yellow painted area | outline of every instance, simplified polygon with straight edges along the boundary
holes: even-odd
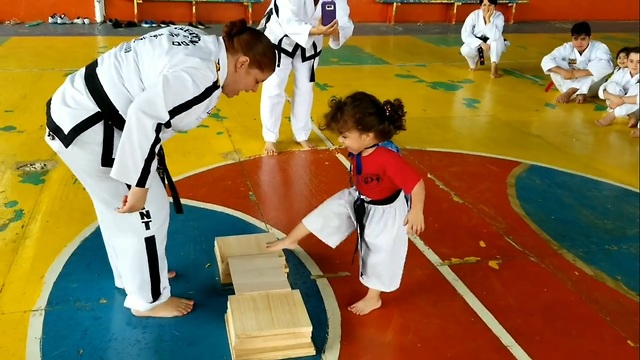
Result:
[[[594,103],[583,105],[553,105],[556,89],[546,94],[543,89],[549,79],[537,80],[542,74],[539,64],[541,57],[567,38],[563,35],[507,35],[512,44],[500,65],[512,72],[500,79],[490,79],[487,69],[471,73],[457,46],[441,46],[413,36],[379,37],[355,37],[348,44],[388,64],[362,65],[341,65],[340,57],[329,51],[323,53],[334,66],[321,66],[317,73],[318,82],[328,86],[316,89],[313,117],[316,124],[326,109],[326,104],[331,95],[344,95],[357,90],[369,91],[382,98],[403,98],[408,112],[408,131],[398,136],[396,141],[400,146],[470,152],[517,159],[546,165],[604,179],[638,189],[638,139],[630,139],[625,120],[607,128],[597,128],[593,123],[605,113],[596,111]],[[44,104],[68,73],[85,65],[107,49],[127,39],[123,37],[16,37],[0,45],[0,95],[0,230],[0,312],[0,353],[6,358],[23,358],[26,344],[28,322],[41,291],[44,275],[61,251],[95,220],[91,202],[64,164],[60,163],[44,141]],[[175,177],[228,161],[260,155],[262,150],[258,94],[242,94],[236,99],[222,99],[214,116],[189,133],[177,135],[166,144],[169,165]],[[39,161],[48,161],[58,165],[39,179],[22,177],[16,166]],[[286,118],[282,121],[280,145],[282,150],[299,148],[292,138],[290,126]],[[639,35],[605,34],[614,52],[630,38],[637,44]],[[319,146],[325,145],[316,134],[310,139]],[[450,88],[460,87],[455,91],[442,90],[442,83]],[[326,134],[336,145],[338,139],[332,134]],[[9,223],[19,209],[19,220]],[[286,104],[283,116],[288,116],[290,107]]]

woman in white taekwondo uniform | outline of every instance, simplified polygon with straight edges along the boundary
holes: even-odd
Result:
[[[578,22],[572,26],[571,31],[572,41],[557,47],[542,59],[541,66],[543,71],[550,76],[555,86],[562,93],[556,97],[556,103],[569,103],[572,99],[577,103],[585,103],[587,98],[596,96],[600,87],[606,80],[606,76],[614,70],[612,55],[608,47],[602,42],[591,40],[591,26],[585,22]]]
[[[164,182],[168,181],[178,214],[182,212],[175,188],[167,171],[161,144],[177,132],[195,128],[215,107],[221,93],[231,98],[241,91],[257,91],[259,85],[275,71],[276,52],[272,42],[261,32],[248,26],[243,19],[226,24],[223,37],[207,34],[199,30],[184,26],[167,27],[119,45],[68,77],[46,105],[47,129],[45,139],[81,182],[92,199],[117,287],[125,289],[127,295],[124,304],[136,316],[170,317],[183,315],[191,311],[194,301],[171,296],[165,250],[169,218],[169,204]]]
[[[294,74],[294,82],[291,106],[291,125],[295,140],[305,148],[314,147],[308,140],[312,129],[311,113],[313,100],[313,87],[315,80],[315,72],[322,49],[324,36],[329,36],[329,44],[331,48],[338,49],[351,37],[354,26],[349,16],[350,9],[346,0],[334,0],[324,5],[333,5],[335,9],[335,20],[325,26],[321,23],[323,0],[272,0],[259,27],[276,45],[277,57],[276,71],[262,86],[260,111],[262,124],[262,132],[265,143],[265,154],[275,154],[284,105],[286,98],[285,89],[292,67]]]
[[[470,70],[475,71],[478,65],[484,65],[486,55],[489,55],[491,63],[491,77],[496,78],[501,77],[498,71],[498,64],[509,43],[503,38],[504,18],[502,13],[495,10],[497,0],[479,0],[481,8],[474,11],[467,17],[461,31],[461,37],[464,44],[459,50],[468,62]]]

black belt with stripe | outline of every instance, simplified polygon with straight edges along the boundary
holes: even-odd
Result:
[[[297,43],[294,43],[293,47],[290,51],[282,46],[284,39],[290,37],[287,35],[282,36],[275,45],[277,56],[277,62],[276,66],[280,68],[282,55],[284,55],[292,59],[294,58],[298,51],[301,51],[301,61],[304,63],[312,60],[310,76],[310,82],[315,82],[315,61],[320,56],[322,49],[319,50],[315,42],[312,43],[313,53],[307,56],[306,49]],[[279,8],[276,0],[273,0],[273,7],[266,12],[264,20],[264,25],[259,30],[264,32],[273,15],[279,18]]]
[[[358,251],[366,241],[364,236],[365,230],[366,204],[376,206],[383,206],[393,204],[398,198],[402,194],[402,190],[400,190],[385,198],[377,200],[365,200],[358,191],[358,196],[355,200],[353,205],[358,234],[355,249],[352,258],[352,265],[354,261],[355,256]]]
[[[97,106],[99,110],[78,123],[67,133],[57,125],[51,115],[51,98],[46,105],[46,112],[48,133],[49,139],[57,138],[67,149],[77,137],[99,123],[104,121],[103,141],[101,159],[101,167],[112,168],[114,161],[113,155],[115,135],[115,129],[123,131],[126,122],[106,93],[97,75],[98,60],[95,60],[85,67],[84,79],[86,87]],[[184,212],[177,188],[169,172],[163,148],[160,145],[157,155],[157,172],[164,186],[168,186],[172,197],[175,210],[178,215]],[[170,121],[163,126],[170,128]]]

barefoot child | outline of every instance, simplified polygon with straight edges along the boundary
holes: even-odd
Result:
[[[311,233],[333,248],[337,246],[356,229],[358,230],[358,249],[360,256],[360,280],[369,290],[365,297],[348,308],[354,313],[362,316],[381,306],[381,292],[392,292],[400,286],[408,245],[408,234],[418,234],[424,230],[423,208],[425,193],[425,185],[420,175],[395,151],[379,145],[405,129],[405,113],[401,99],[381,101],[371,95],[363,92],[356,92],[343,99],[333,99],[330,103],[330,110],[324,117],[323,128],[340,134],[340,141],[350,153],[352,187],[342,190],[327,200],[303,219],[286,238],[267,244],[269,249],[295,248],[300,240]],[[411,194],[410,208],[403,194]]]
[[[599,88],[599,96],[606,101],[610,111],[606,116],[595,122],[599,126],[607,126],[612,124],[617,117],[629,117],[629,128],[638,126],[638,120],[637,111],[639,107],[637,103],[628,103],[624,97],[637,95],[639,91],[638,77],[640,61],[640,47],[634,47],[629,50],[629,54],[627,62],[627,67],[619,70],[604,84]]]
[[[605,77],[613,71],[613,65],[611,53],[607,46],[601,42],[591,39],[591,29],[589,24],[585,22],[580,22],[573,25],[571,29],[572,41],[559,46],[542,59],[541,66],[543,71],[550,76],[557,89],[562,93],[556,97],[556,103],[567,103],[573,100],[577,103],[584,103],[588,97],[595,96],[600,85],[606,81]]]

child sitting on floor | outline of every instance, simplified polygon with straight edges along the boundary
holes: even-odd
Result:
[[[612,124],[617,117],[629,116],[629,120],[628,127],[636,127],[638,124],[638,118],[637,111],[639,107],[637,103],[627,103],[624,97],[637,95],[639,91],[638,77],[640,57],[640,47],[635,47],[630,49],[626,68],[622,68],[618,71],[605,83],[599,88],[599,97],[607,102],[610,111],[605,117],[595,122],[599,126],[607,126]]]
[[[619,50],[616,56],[616,60],[617,66],[616,66],[612,75],[621,70],[627,67],[627,62],[630,48],[626,47],[623,47],[623,48]]]
[[[348,308],[354,313],[362,316],[381,306],[381,292],[390,292],[399,289],[408,247],[408,234],[419,234],[425,229],[423,210],[425,194],[425,185],[421,176],[398,152],[380,145],[405,129],[404,105],[400,99],[381,101],[366,92],[356,92],[343,99],[331,99],[329,112],[325,116],[322,128],[340,134],[340,141],[349,151],[351,159],[351,187],[342,190],[327,200],[309,214],[283,239],[267,244],[268,249],[295,248],[300,240],[311,233],[334,249],[356,229],[358,233],[357,249],[360,254],[360,280],[368,289],[366,296]],[[403,193],[411,195],[410,207]]]

